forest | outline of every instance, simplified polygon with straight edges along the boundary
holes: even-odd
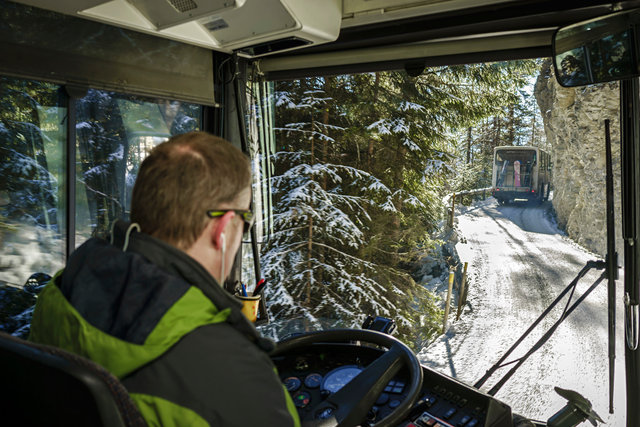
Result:
[[[271,184],[274,210],[272,229],[261,256],[264,274],[272,285],[267,295],[271,318],[302,318],[313,328],[327,319],[338,319],[345,327],[359,327],[367,315],[390,317],[396,321],[400,338],[413,347],[422,346],[436,335],[442,318],[442,302],[415,278],[416,261],[438,243],[434,238],[443,223],[443,197],[449,193],[490,186],[492,148],[501,145],[545,145],[543,126],[532,91],[532,84],[540,67],[539,60],[520,61],[427,68],[419,77],[411,77],[405,72],[386,72],[313,78],[275,82],[271,95],[275,108],[275,151],[271,156],[274,168]]]

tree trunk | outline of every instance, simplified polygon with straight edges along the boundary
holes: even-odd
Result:
[[[312,216],[314,208],[313,197],[310,202],[310,208],[308,214],[309,220],[308,224],[307,259],[307,280],[305,304],[309,308],[311,304],[311,288],[313,280],[313,265],[312,260],[313,256],[312,252],[313,248],[313,216]],[[313,131],[310,138],[311,152],[310,164],[313,166],[315,162],[315,140]],[[311,122],[311,127],[312,131],[315,127],[315,121],[312,115]]]
[[[469,164],[471,163],[471,154],[472,134],[472,127],[469,127],[468,129],[467,142],[467,150],[466,163]]]
[[[308,232],[308,240],[307,244],[308,256],[307,262],[308,280],[307,284],[305,304],[307,307],[311,307],[311,290],[313,278],[312,249],[313,251],[313,217],[309,215]]]
[[[535,136],[536,134],[536,114],[535,114],[537,111],[534,106],[534,113],[532,119],[532,127],[531,140],[531,144],[532,146],[536,146]]]
[[[394,187],[398,189],[403,189],[403,177],[405,157],[407,153],[407,148],[403,145],[399,145],[396,152],[396,158],[394,162]],[[396,213],[393,214],[391,235],[394,242],[399,242],[400,238],[400,231],[401,225],[399,212],[401,212],[403,208],[403,199],[401,195],[394,200],[396,207]],[[393,251],[392,262],[394,266],[399,263],[398,248],[396,244],[396,249]]]
[[[329,106],[328,104],[323,107],[323,117],[322,121],[323,125],[323,131],[328,134],[327,126],[325,126],[329,124]],[[322,143],[322,163],[327,164],[328,162],[328,142],[327,138],[323,138]],[[325,96],[327,96],[328,90],[333,83],[333,79],[327,78],[325,81]],[[322,187],[326,192],[327,188],[327,177],[326,173],[323,177]]]
[[[323,132],[328,136],[329,134],[329,130],[327,126],[330,120],[330,103],[327,103],[323,109],[323,116],[322,120],[323,126]],[[328,154],[328,147],[329,143],[327,138],[323,138],[322,143],[322,163],[326,165],[329,163]],[[334,84],[334,78],[325,78],[325,82],[324,89],[326,98],[330,98],[329,95],[330,91]],[[319,250],[319,260],[321,264],[325,264],[326,252],[326,248],[322,247]],[[323,174],[322,189],[326,192],[328,188],[327,174]],[[323,283],[325,282],[325,272],[323,268],[318,272],[319,276],[319,280]]]
[[[368,157],[367,172],[373,173],[372,166],[372,161],[374,154],[374,140],[369,138],[368,151]],[[375,73],[372,101],[378,100],[377,99],[379,89],[380,73]],[[371,103],[371,119],[376,119],[374,102]]]
[[[507,125],[508,129],[508,141],[507,141],[509,145],[514,145],[515,137],[515,107],[512,103],[509,107],[509,113]]]

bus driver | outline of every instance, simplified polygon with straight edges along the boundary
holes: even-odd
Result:
[[[30,340],[56,346],[96,361],[120,378],[149,425],[230,426],[251,425],[298,426],[299,420],[290,396],[281,383],[267,352],[273,348],[273,342],[262,337],[241,312],[241,305],[221,287],[241,244],[243,232],[251,226],[253,216],[249,213],[251,173],[248,158],[228,142],[203,132],[193,132],[174,137],[154,148],[141,165],[132,195],[131,224],[119,221],[114,227],[110,242],[97,238],[90,238],[72,254],[65,269],[59,272],[39,296],[32,323]]]

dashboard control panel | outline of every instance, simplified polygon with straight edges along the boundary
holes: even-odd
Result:
[[[384,351],[378,348],[365,345],[343,344],[314,344],[312,349],[307,348],[272,358],[283,383],[291,395],[300,415],[301,419],[308,417],[312,409],[330,395],[338,391],[381,355]],[[398,424],[399,426],[442,427],[512,427],[512,418],[510,408],[494,398],[454,379],[423,366],[423,385],[419,399],[412,408],[406,420]],[[385,387],[370,410],[363,425],[374,425],[395,410],[407,396],[406,392],[409,378],[407,369],[403,368]]]

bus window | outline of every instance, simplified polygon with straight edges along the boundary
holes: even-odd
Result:
[[[103,235],[109,232],[109,226],[114,219],[128,218],[131,193],[139,165],[151,148],[173,135],[200,129],[201,106],[176,101],[152,100],[91,89],[78,103],[77,113],[76,188],[76,247],[93,235]]]
[[[43,272],[51,275],[64,265],[68,188],[66,184],[67,98],[61,85],[2,77],[0,84],[3,106],[0,110],[0,237],[3,246],[0,254],[0,281],[20,287],[32,273]],[[150,99],[90,89],[76,104],[76,139],[75,246],[79,245],[93,235],[106,235],[113,219],[128,218],[131,193],[140,163],[153,146],[173,135],[201,128],[202,106],[183,102]]]
[[[66,109],[61,102],[61,88],[54,84],[3,77],[0,80],[0,154],[0,268],[0,282],[12,285],[22,285],[33,272],[52,272],[62,267],[64,261],[65,211],[65,171]]]
[[[497,185],[502,187],[502,185],[519,187],[522,186],[529,186],[529,182],[531,173],[531,168],[536,165],[536,154],[535,150],[508,150],[503,150],[497,151],[495,157],[495,167],[498,172]]]

